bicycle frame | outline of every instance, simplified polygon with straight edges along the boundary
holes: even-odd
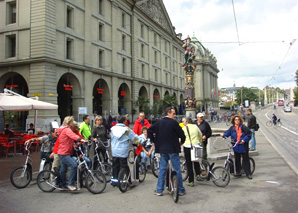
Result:
[[[27,154],[25,162],[23,171],[21,175],[21,177],[24,177],[25,173],[27,169],[30,170],[31,174],[32,172],[32,159],[30,157],[30,150],[31,144],[36,140],[34,140],[30,142],[26,145],[25,149],[27,152]]]
[[[108,140],[108,144],[106,147],[104,144],[101,140],[94,140],[95,144],[95,153],[93,161],[94,163],[96,159],[99,164],[102,170],[104,170],[102,162],[101,162],[99,154],[97,150],[99,148],[99,144],[100,144],[106,148],[106,150],[105,154],[108,160],[108,162],[107,160],[108,164],[112,165],[112,162],[111,162],[109,154],[107,148],[110,147],[110,140]],[[92,168],[95,169],[94,167]],[[94,164],[92,165],[94,166]]]
[[[80,153],[82,156],[82,162],[79,156],[78,155],[77,159],[79,163],[78,167],[77,168],[77,189],[80,189],[80,180],[81,182],[80,175],[81,169],[84,165],[87,170],[89,174],[90,173],[92,176],[92,178],[94,178],[93,174],[89,168],[85,159],[84,160],[85,155],[82,151],[81,147],[79,146],[78,148]]]

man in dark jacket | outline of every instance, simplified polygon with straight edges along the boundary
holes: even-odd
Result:
[[[182,176],[181,174],[179,153],[181,152],[181,144],[183,144],[185,140],[185,136],[183,131],[176,120],[175,121],[176,115],[174,107],[168,107],[165,111],[166,116],[157,122],[152,125],[148,130],[148,137],[153,141],[155,145],[155,149],[156,153],[160,153],[160,170],[157,184],[156,188],[155,195],[161,196],[164,189],[164,180],[166,172],[168,161],[170,159],[172,163],[173,168],[177,174],[179,182],[179,195],[182,196],[185,194],[185,189],[183,186]]]
[[[207,148],[208,138],[212,135],[212,131],[209,124],[204,119],[204,114],[202,113],[198,113],[197,116],[197,125],[200,130],[202,134],[203,150],[203,159],[207,160]]]
[[[256,117],[252,114],[252,110],[250,109],[248,109],[247,112],[247,126],[250,130],[252,134],[251,133],[251,138],[249,142],[249,151],[255,151],[256,147],[255,133],[256,121]]]

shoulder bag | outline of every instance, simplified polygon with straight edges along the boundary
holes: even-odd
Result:
[[[192,145],[192,143],[188,127],[187,125],[186,127],[190,141],[191,145],[191,161],[195,162],[199,162],[197,161],[201,160],[199,159],[203,157],[203,147],[199,145]]]

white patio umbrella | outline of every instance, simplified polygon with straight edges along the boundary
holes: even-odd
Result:
[[[56,110],[58,109],[58,105],[36,100],[22,96],[9,90],[5,89],[4,91],[10,93],[0,93],[0,111],[26,111],[35,110],[35,111],[34,125],[36,129],[37,111],[38,110]]]

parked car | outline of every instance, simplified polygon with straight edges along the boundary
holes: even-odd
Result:
[[[284,108],[284,112],[292,112],[292,107],[290,106],[285,106]]]

